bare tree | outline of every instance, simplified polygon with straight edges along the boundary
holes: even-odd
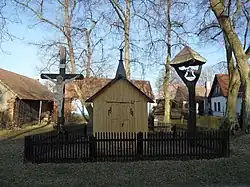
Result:
[[[228,53],[229,61],[234,55],[237,65],[238,69],[234,70],[234,75],[237,75],[238,70],[240,75],[241,79],[241,83],[244,89],[243,100],[243,129],[245,129],[250,119],[250,69],[248,61],[249,57],[247,51],[243,49],[246,48],[246,45],[248,33],[244,35],[244,39],[243,43],[240,39],[240,35],[237,33],[235,28],[237,23],[236,23],[239,19],[237,20],[235,15],[239,14],[242,7],[245,2],[238,0],[236,2],[236,9],[233,15],[232,20],[229,14],[230,12],[230,5],[231,1],[227,2],[230,4],[217,0],[210,0],[210,5],[213,12],[223,32],[225,38],[226,46],[230,47],[228,49],[232,51]],[[249,12],[248,15],[245,16],[247,24],[247,27],[249,27]],[[230,68],[228,72],[232,71]],[[246,9],[243,11],[247,11]],[[234,93],[237,94],[239,93]]]
[[[8,11],[9,10],[10,10],[13,8],[11,3],[10,1],[2,0],[0,2],[0,47],[2,52],[6,52],[7,51],[3,50],[2,45],[3,43],[8,41],[12,41],[17,38],[14,34],[9,31],[9,27],[11,24],[15,24],[16,25],[20,23],[20,21],[17,14],[14,11],[11,16]]]
[[[148,13],[147,19],[150,20],[152,30],[153,34],[152,38],[149,43],[150,43],[149,48],[151,52],[160,55],[158,52],[162,52],[164,49],[164,55],[166,55],[162,64],[164,67],[164,79],[163,83],[165,103],[164,120],[165,124],[170,122],[170,100],[169,85],[171,81],[171,71],[170,64],[173,50],[177,48],[186,44],[186,36],[188,35],[188,31],[185,29],[188,18],[184,18],[184,14],[178,14],[175,12],[183,12],[188,8],[188,4],[184,1],[172,0],[161,1],[157,2],[148,0],[149,3],[152,10]]]
[[[233,1],[230,0],[223,2],[224,9],[221,16],[217,15],[216,17],[210,14],[210,8],[215,14],[215,2],[210,1],[210,7],[204,10],[205,12],[198,35],[204,36],[212,41],[223,41],[224,39],[226,53],[227,65],[227,70],[230,78],[228,91],[227,106],[225,125],[228,127],[231,124],[235,124],[236,118],[236,105],[240,84],[240,75],[238,70],[238,66],[236,66],[237,59],[234,52],[231,40],[228,36],[228,32],[230,32],[230,30],[225,31],[221,24],[220,17],[226,17],[230,24],[229,28],[240,33],[236,36],[243,36],[243,40],[244,46],[246,46],[248,33],[249,21],[249,16],[244,6],[241,6],[241,0]],[[244,28],[241,26],[246,23],[246,27]],[[201,5],[204,7],[205,2]]]
[[[92,1],[93,4],[89,4],[89,2],[73,0],[63,0],[65,1],[58,0],[51,2],[46,2],[42,0],[33,1],[17,0],[13,0],[17,5],[30,13],[34,15],[39,24],[42,24],[49,27],[53,31],[59,35],[59,39],[47,40],[40,43],[35,43],[39,48],[44,50],[47,54],[51,51],[52,55],[45,55],[50,56],[47,60],[47,68],[59,60],[54,60],[57,58],[58,50],[59,45],[63,45],[67,46],[68,52],[69,62],[70,66],[69,69],[71,73],[76,73],[79,66],[81,74],[85,69],[85,74],[87,77],[91,75],[91,71],[93,73],[92,65],[93,59],[93,53],[97,46],[102,44],[102,38],[95,42],[93,41],[91,36],[100,19],[102,19],[102,15],[100,13],[95,19],[92,13],[92,8],[97,5],[97,1]],[[83,107],[84,105],[87,110],[89,115],[89,119],[92,119],[92,115],[93,111],[91,105],[86,103],[81,91],[77,84],[74,84],[74,88],[78,98],[81,102]],[[53,7],[53,10],[56,11],[60,18],[55,18],[50,15],[52,14],[46,14],[50,7]],[[83,13],[87,12],[87,14]],[[34,25],[37,26],[38,24]]]
[[[114,0],[109,0],[110,4],[111,4],[120,20],[120,24],[116,24],[116,26],[117,26],[123,30],[124,34],[125,52],[125,68],[126,74],[128,79],[130,79],[130,40],[130,29],[131,11],[131,0],[125,0],[125,10],[119,2],[120,1]]]

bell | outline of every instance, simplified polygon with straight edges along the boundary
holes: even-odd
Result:
[[[187,76],[188,77],[193,77],[192,73],[193,72],[189,70]]]

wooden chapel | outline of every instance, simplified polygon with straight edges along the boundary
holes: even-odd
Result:
[[[100,132],[148,132],[148,102],[153,103],[154,101],[144,93],[129,80],[127,78],[122,58],[122,49],[121,52],[120,59],[115,78],[110,81],[109,83],[88,99],[87,98],[86,102],[93,102],[93,134]]]

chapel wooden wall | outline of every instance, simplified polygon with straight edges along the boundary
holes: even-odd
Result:
[[[119,80],[107,89],[94,100],[93,105],[94,103],[93,116],[93,133],[98,132],[148,132],[148,123],[147,102],[146,98],[140,92],[130,85],[127,81]]]

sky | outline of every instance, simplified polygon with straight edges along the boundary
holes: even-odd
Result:
[[[9,25],[9,31],[20,38],[13,41],[3,42],[2,47],[5,52],[0,52],[0,68],[1,68],[20,74],[33,78],[39,79],[40,77],[39,72],[37,68],[41,64],[41,60],[37,54],[38,50],[37,48],[29,44],[28,45],[28,41],[36,41],[40,40],[47,35],[52,36],[48,29],[42,27],[30,29],[29,26],[29,19],[26,17],[22,17],[23,23],[16,25]],[[225,53],[223,44],[215,44],[199,45],[198,41],[194,39],[190,39],[189,46],[196,51],[207,60],[206,66],[209,66],[225,60]],[[154,92],[156,91],[155,85],[155,81],[159,74],[159,70],[163,68],[158,65],[146,69],[144,79],[150,81],[153,88]],[[118,66],[119,55],[119,51],[117,51],[117,54],[113,55],[112,63],[114,63],[114,68]],[[131,77],[135,79],[142,79],[140,71],[132,71]],[[113,71],[109,71],[108,74],[111,78],[115,76],[115,69]]]

